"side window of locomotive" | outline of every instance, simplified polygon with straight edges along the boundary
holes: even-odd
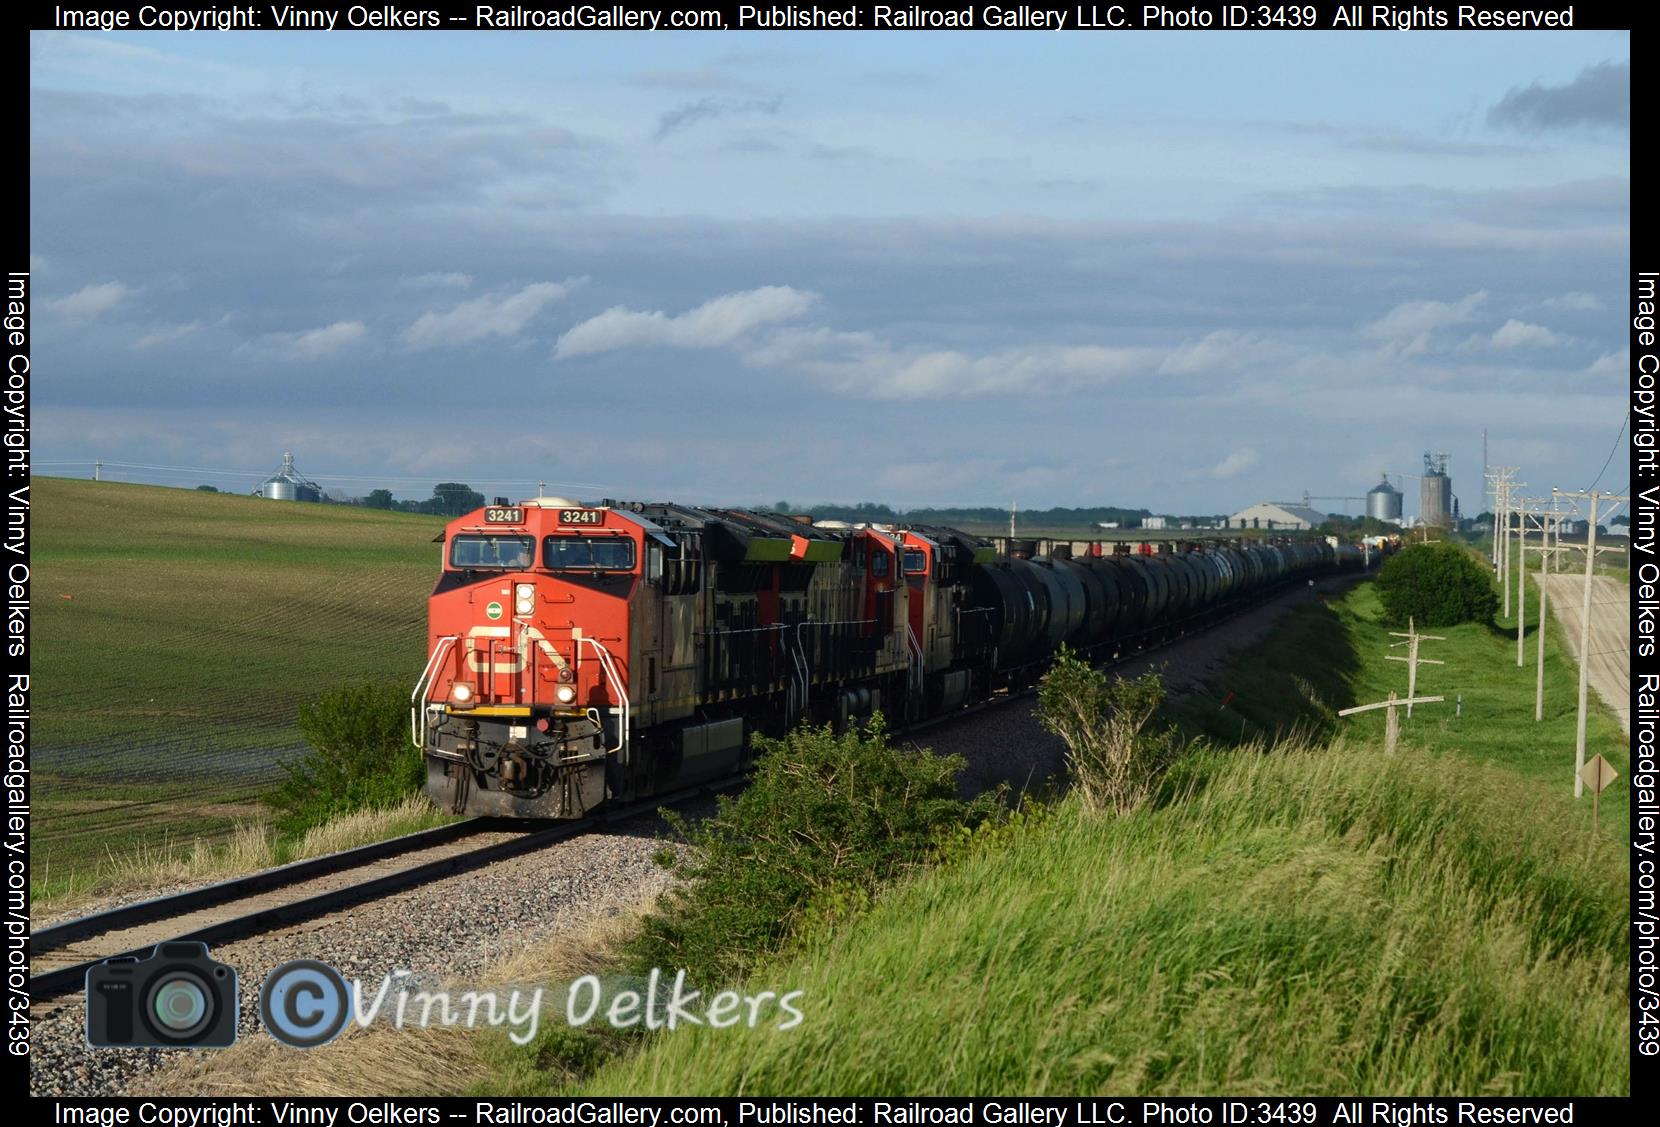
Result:
[[[647,547],[647,580],[654,583],[661,580],[663,573],[663,553],[662,548],[654,544]]]
[[[914,548],[906,548],[904,556],[904,570],[907,575],[917,575],[925,573],[927,569],[927,556],[923,550]]]
[[[551,570],[578,571],[631,571],[635,565],[635,546],[633,541],[625,537],[600,537],[550,536],[543,540],[543,566]]]
[[[884,577],[889,574],[890,566],[890,555],[884,550],[877,549],[872,552],[870,558],[870,570],[872,575],[878,577]]]
[[[460,570],[524,570],[533,566],[534,538],[526,536],[496,536],[462,535],[454,538],[450,546],[449,559],[451,567]]]

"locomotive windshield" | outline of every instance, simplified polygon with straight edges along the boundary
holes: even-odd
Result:
[[[625,537],[600,537],[548,536],[543,541],[543,566],[551,570],[632,570],[635,564],[635,546],[633,541]]]
[[[467,570],[527,570],[533,565],[534,539],[528,536],[492,536],[466,535],[453,538],[450,550],[450,564],[453,568]]]
[[[922,550],[914,548],[906,548],[904,555],[904,568],[906,575],[924,574],[927,569],[927,554]]]

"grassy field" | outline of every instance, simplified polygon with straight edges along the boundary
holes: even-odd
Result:
[[[679,1029],[603,1069],[583,1086],[584,1093],[769,1094],[1343,1094],[1619,1093],[1628,1089],[1624,893],[1617,844],[1603,841],[1595,858],[1558,847],[1576,828],[1561,806],[1535,807],[1532,786],[1501,767],[1471,764],[1451,787],[1440,760],[1415,750],[1384,762],[1375,745],[1351,742],[1327,749],[1216,755],[1189,765],[1180,781],[1184,796],[1123,818],[1086,816],[1070,801],[1052,822],[897,888],[868,913],[753,975],[741,992],[803,990],[799,1028]],[[529,1092],[558,1089],[521,1054],[487,1087]]]
[[[37,477],[32,484],[33,633],[31,654],[36,828],[31,857],[34,874],[59,886],[83,879],[89,869],[141,846],[190,849],[192,838],[227,838],[238,824],[262,816],[255,797],[277,775],[279,760],[301,748],[295,724],[297,704],[326,688],[357,678],[411,682],[421,667],[426,598],[437,568],[439,518],[124,484]]]
[[[1419,666],[1418,693],[1447,697],[1446,703],[1421,706],[1401,726],[1401,744],[1443,757],[1450,773],[1472,760],[1496,764],[1533,783],[1553,802],[1572,793],[1578,671],[1554,618],[1547,628],[1544,721],[1534,722],[1537,591],[1533,591],[1525,637],[1526,667],[1515,667],[1515,618],[1488,625],[1468,624],[1425,631],[1447,639],[1421,643],[1421,656],[1446,663]],[[1406,653],[1381,619],[1381,606],[1369,582],[1331,603],[1313,603],[1298,609],[1261,649],[1215,678],[1208,691],[1187,696],[1174,710],[1185,728],[1224,742],[1262,739],[1297,730],[1325,736],[1341,731],[1356,739],[1381,741],[1385,721],[1382,710],[1339,720],[1336,710],[1385,699],[1391,690],[1406,696],[1407,666],[1386,656]],[[1624,774],[1629,768],[1627,742],[1616,720],[1592,695],[1587,728],[1587,758],[1601,753]],[[1601,799],[1602,828],[1609,834],[1623,833],[1629,802],[1627,788],[1615,785]],[[1589,826],[1589,801],[1573,810]]]
[[[1331,604],[1310,603],[1261,648],[1229,665],[1208,697],[1189,698],[1178,710],[1188,725],[1245,745],[1202,753],[1180,765],[1160,801],[1123,818],[1088,816],[1070,799],[1050,821],[900,885],[862,916],[825,932],[753,975],[740,992],[804,990],[799,1029],[693,1029],[659,1036],[580,1083],[584,1092],[773,1093],[1572,1094],[1628,1092],[1625,787],[1605,794],[1601,834],[1589,835],[1590,801],[1571,798],[1574,668],[1548,636],[1546,722],[1532,722],[1533,670],[1514,667],[1514,636],[1486,626],[1445,627],[1419,688],[1450,698],[1407,721],[1400,754],[1381,753],[1381,715],[1338,721],[1333,710],[1405,687],[1373,589],[1365,583]],[[553,1034],[542,1053],[503,1052],[482,1091],[539,1092],[566,1087]],[[1594,704],[1589,749],[1628,767],[1616,723]]]

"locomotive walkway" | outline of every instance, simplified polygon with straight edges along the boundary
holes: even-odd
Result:
[[[1590,686],[1609,709],[1615,713],[1626,735],[1630,735],[1631,592],[1629,586],[1603,576],[1593,576],[1588,677]],[[1550,575],[1548,606],[1563,626],[1569,651],[1579,660],[1584,575]]]

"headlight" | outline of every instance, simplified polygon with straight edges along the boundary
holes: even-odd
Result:
[[[533,584],[517,584],[515,591],[515,614],[522,616],[532,614],[534,610],[535,588]]]
[[[577,692],[574,686],[567,684],[561,684],[555,690],[555,695],[556,699],[559,703],[568,705],[574,702],[577,696]]]
[[[475,694],[474,685],[458,682],[453,685],[451,691],[451,698],[455,703],[464,705],[469,704],[473,701]]]

